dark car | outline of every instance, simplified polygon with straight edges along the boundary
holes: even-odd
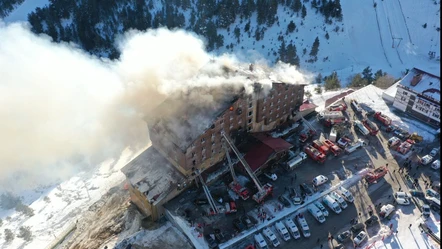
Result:
[[[293,204],[298,205],[303,203],[303,199],[302,199],[301,195],[298,194],[298,191],[296,191],[296,188],[292,187],[290,189],[289,187],[290,194],[289,196],[293,203]]]
[[[240,232],[244,231],[246,228],[246,227],[242,222],[240,219],[237,218],[233,220],[233,222],[234,228]]]
[[[309,196],[313,195],[314,191],[313,190],[308,184],[304,183],[302,183],[301,185],[300,183],[300,187],[302,194],[300,195],[304,195],[305,194]]]
[[[215,236],[212,234],[206,234],[205,237],[205,239],[210,249],[216,248],[218,245],[218,244],[215,240]]]
[[[421,191],[419,191],[415,189],[410,189],[409,191],[412,196],[416,197],[423,198],[425,197],[425,193]]]
[[[373,215],[371,217],[364,222],[367,227],[372,226],[378,223],[379,218],[377,216]]]
[[[364,230],[365,227],[363,223],[358,223],[354,225],[350,228],[350,230],[353,234],[357,234],[361,231]]]
[[[350,231],[347,230],[343,232],[337,236],[337,241],[341,243],[342,243],[350,239],[351,239],[351,235]]]
[[[207,199],[195,199],[194,202],[196,205],[204,205],[208,204],[208,203]]]
[[[249,216],[247,215],[245,215],[241,217],[242,224],[243,223],[247,228],[251,228],[252,227],[256,224],[256,220],[255,220]]]
[[[289,200],[288,200],[282,195],[281,194],[278,198],[279,201],[286,207],[290,207],[290,203]]]
[[[223,243],[227,241],[227,237],[226,234],[219,229],[215,229],[214,231],[216,240],[218,243]]]

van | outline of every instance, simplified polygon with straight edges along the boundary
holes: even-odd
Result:
[[[342,211],[342,210],[339,204],[329,195],[325,195],[323,198],[323,201],[326,206],[327,206],[337,214],[341,213]]]
[[[300,152],[299,155],[296,156],[286,163],[286,169],[288,170],[292,170],[296,168],[298,166],[306,159],[307,159],[307,154],[304,152]]]
[[[337,192],[347,201],[352,203],[354,201],[354,197],[352,195],[350,191],[345,188],[341,186],[339,188],[338,186]]]
[[[429,202],[430,207],[434,210],[438,212],[440,211],[440,200],[434,197],[430,197],[432,198],[427,198],[427,199]]]
[[[295,224],[292,219],[288,218],[285,220],[285,224],[287,229],[294,239],[299,239],[301,237],[300,234],[299,230]]]
[[[276,247],[280,245],[280,243],[276,236],[275,235],[270,229],[270,228],[267,227],[263,229],[263,232],[264,236],[270,244],[274,247]]]
[[[356,120],[355,122],[354,120],[354,125],[356,129],[357,127],[357,131],[358,130],[365,136],[369,135],[370,132],[369,131],[360,121]]]
[[[258,247],[256,248],[263,249],[267,249],[269,248],[261,233],[258,233],[254,235],[255,245]]]
[[[433,197],[439,199],[440,199],[440,197],[439,192],[438,194],[435,190],[431,189],[427,189],[426,192],[426,196]]]
[[[301,213],[296,216],[296,220],[301,228],[301,231],[304,237],[307,238],[311,236],[310,230],[308,224],[305,219],[302,213]]]
[[[334,126],[331,128],[330,134],[329,137],[328,141],[329,140],[333,142],[336,142],[337,136],[337,132]]]
[[[313,216],[318,222],[323,223],[325,222],[325,218],[323,214],[314,204],[311,204],[307,206],[307,209]]]
[[[323,184],[328,181],[328,178],[323,175],[320,175],[316,177],[312,180],[313,185],[317,187],[318,186]]]
[[[322,212],[325,217],[328,217],[329,214],[327,210],[319,201],[315,201],[313,204]]]
[[[283,240],[286,241],[290,240],[290,235],[287,229],[284,224],[280,221],[279,221],[275,223],[275,227],[277,231]]]
[[[431,168],[437,170],[440,168],[440,160],[438,159],[436,160],[432,163]]]
[[[344,209],[348,206],[345,200],[340,195],[333,191],[333,192],[330,193],[330,196],[339,204],[342,209]]]

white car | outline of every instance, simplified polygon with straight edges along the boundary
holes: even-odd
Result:
[[[343,197],[339,195],[339,194],[334,191],[333,190],[330,194],[331,197],[339,204],[342,209],[344,209],[348,206],[346,202],[343,198]]]
[[[397,192],[393,194],[393,197],[396,203],[400,205],[408,205],[412,202],[410,202],[410,197],[404,192]]]
[[[316,177],[312,180],[313,185],[318,186],[323,184],[328,181],[328,178],[327,177],[323,175],[320,175]]]
[[[420,163],[423,165],[427,165],[433,161],[433,157],[429,155],[426,155],[420,159]]]
[[[339,188],[338,186],[337,192],[347,201],[352,203],[354,201],[354,197],[352,195],[350,191],[345,188],[341,186]]]
[[[402,141],[398,138],[394,136],[392,137],[388,140],[388,146],[391,147],[395,146],[401,142]]]
[[[437,157],[435,156],[439,153],[440,147],[438,148],[433,148],[429,154],[430,156],[435,157]]]
[[[367,234],[363,231],[359,232],[361,233],[357,233],[359,234],[355,236],[353,240],[356,245],[358,246],[367,238]]]
[[[440,168],[440,160],[438,159],[436,160],[432,163],[431,168],[436,170]]]

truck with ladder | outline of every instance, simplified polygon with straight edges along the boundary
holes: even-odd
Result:
[[[335,124],[345,123],[348,122],[348,119],[344,116],[342,112],[338,111],[326,111],[319,114],[318,115],[319,120],[327,127],[330,127]]]
[[[308,145],[304,148],[304,152],[311,158],[315,161],[319,163],[324,163],[326,159],[326,156],[322,153],[317,150],[317,149],[310,145]]]
[[[347,105],[344,103],[338,103],[340,104],[335,104],[328,107],[327,109],[330,111],[346,111],[347,109]]]
[[[209,189],[206,184],[202,176],[201,177],[201,173],[198,168],[196,171],[197,175],[198,173],[198,178],[202,186],[202,187],[207,199],[210,206],[210,207],[205,210],[206,214],[209,216],[220,214],[224,213],[225,211],[224,207],[218,205],[214,200],[211,194]]]
[[[391,117],[390,119],[387,115],[380,113],[382,112],[376,112],[373,117],[385,126],[390,126],[392,122]]]
[[[350,99],[351,105],[353,110],[358,113],[362,113],[362,109],[359,104],[357,100],[353,99],[351,101]]]
[[[317,149],[322,153],[325,155],[327,155],[328,154],[330,150],[328,146],[320,141],[320,140],[317,139],[312,142],[313,147]]]
[[[238,180],[234,170],[233,164],[231,159],[229,151],[226,144],[224,143],[223,145],[226,155],[229,166],[233,181],[229,184],[229,188],[235,192],[242,200],[247,200],[249,197],[249,190],[241,185]]]
[[[245,160],[241,155],[239,151],[234,144],[227,135],[223,132],[222,131],[222,136],[227,144],[233,151],[238,158],[241,163],[248,174],[256,186],[258,190],[258,192],[253,195],[252,199],[258,203],[262,203],[267,196],[272,195],[273,191],[273,187],[272,185],[268,183],[264,185],[262,185],[248,164]]]
[[[300,142],[304,143],[305,142],[310,138],[315,136],[317,133],[315,128],[311,125],[309,121],[308,121],[303,117],[301,118],[303,125],[304,123],[307,127],[309,129],[305,132],[301,133],[299,138]]]
[[[333,153],[335,157],[336,156],[340,155],[342,153],[342,149],[331,141],[327,139],[326,138],[323,142],[323,144],[327,145],[332,153]]]
[[[373,123],[367,119],[363,119],[362,124],[363,122],[363,124],[367,129],[368,130],[370,135],[375,136],[378,134],[379,130],[377,126]]]

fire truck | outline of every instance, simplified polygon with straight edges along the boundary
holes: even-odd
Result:
[[[337,104],[329,106],[328,109],[330,111],[346,111],[347,109],[347,105],[342,103],[338,104]]]
[[[234,144],[227,135],[223,132],[221,133],[226,143],[232,150],[235,154],[254,183],[258,190],[258,192],[253,195],[252,198],[254,200],[258,203],[262,203],[267,196],[272,195],[273,191],[273,186],[269,183],[262,185],[248,164],[244,159]]]
[[[387,167],[383,166],[381,166],[366,174],[365,179],[369,184],[375,183],[380,179],[384,177],[387,173],[388,171]]]
[[[233,181],[229,184],[229,188],[233,190],[241,199],[246,200],[249,198],[249,193],[248,189],[242,186],[239,182],[236,176],[234,169],[233,164],[231,160],[230,154],[226,144],[224,142],[223,146],[226,152],[226,155],[231,173]]]
[[[408,153],[409,152],[411,148],[414,143],[415,142],[409,139],[407,139],[407,140],[401,143],[396,149],[396,151],[397,151],[404,155]]]
[[[310,145],[308,145],[304,148],[304,152],[308,155],[315,161],[320,163],[324,163],[326,158],[326,156],[322,153],[317,150],[317,149]]]
[[[303,133],[301,133],[299,138],[300,142],[304,143],[305,142],[311,137],[315,136],[316,134],[317,133],[315,128],[303,117],[302,118],[303,124],[304,124],[308,127],[308,131]]]
[[[329,147],[325,144],[318,140],[314,140],[312,143],[313,147],[317,149],[322,153],[326,155],[329,153]]]
[[[370,135],[375,136],[378,134],[379,130],[377,126],[373,123],[367,119],[363,119],[362,124],[363,122],[363,124],[368,130]]]
[[[389,127],[387,126],[391,125],[392,119],[387,116],[386,115],[381,113],[382,112],[377,112],[374,114],[374,118],[383,124],[383,125]]]
[[[333,156],[337,156],[342,153],[341,147],[340,149],[339,146],[335,145],[333,142],[327,139],[323,141],[323,144],[327,145],[332,153],[335,155]]]

